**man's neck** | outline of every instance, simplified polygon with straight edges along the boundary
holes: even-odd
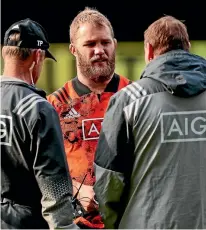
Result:
[[[15,66],[15,68],[11,68],[5,67],[3,72],[2,76],[9,77],[11,77],[16,78],[25,82],[29,84],[31,84],[31,79],[29,71],[27,72],[20,68],[18,70]]]
[[[3,75],[0,75],[0,80],[3,81],[13,81],[24,82],[25,84],[25,81],[23,81],[20,79],[16,77],[7,76]]]

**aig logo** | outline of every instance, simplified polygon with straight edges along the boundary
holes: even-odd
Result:
[[[206,141],[206,111],[192,111],[188,112],[187,111],[183,112],[174,112],[162,113],[160,118],[161,124],[161,141],[162,143],[171,142],[183,142],[202,141]]]
[[[91,119],[86,119],[82,120],[82,125],[83,139],[86,140],[91,140],[98,139],[99,137],[100,132],[103,120],[103,118],[95,118]]]
[[[162,113],[160,118],[161,124],[161,141],[162,143],[171,142],[179,142],[200,141],[206,141],[206,112],[205,110],[203,111],[178,112],[176,113]]]
[[[0,144],[2,145],[6,145],[11,146],[12,134],[13,129],[12,124],[12,118],[11,116],[1,115],[0,116]]]

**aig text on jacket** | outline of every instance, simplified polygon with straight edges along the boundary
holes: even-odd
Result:
[[[173,112],[161,113],[160,119],[161,129],[161,141],[162,143],[173,142],[185,142],[202,141],[206,141],[206,110],[202,110],[204,111],[191,111]]]
[[[1,115],[0,116],[0,144],[3,145],[11,146],[12,134],[13,129],[12,122],[12,118],[11,116]]]

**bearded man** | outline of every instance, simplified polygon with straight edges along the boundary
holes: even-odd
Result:
[[[93,186],[95,181],[93,165],[96,148],[104,116],[111,96],[130,83],[129,79],[119,75],[114,72],[115,68],[115,57],[117,41],[114,37],[114,32],[110,21],[101,13],[95,9],[87,7],[75,17],[70,26],[70,51],[76,59],[76,64],[77,76],[64,84],[64,86],[55,91],[47,97],[48,101],[54,106],[59,115],[64,138],[64,142],[69,168],[73,182],[74,206],[76,211],[75,214],[75,221],[80,227],[85,228],[97,229],[105,228],[98,211],[98,203],[95,199],[95,195],[93,190]]]

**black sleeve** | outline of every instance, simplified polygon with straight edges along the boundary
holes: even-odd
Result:
[[[34,156],[33,170],[41,191],[42,193],[42,198],[41,202],[42,206],[42,212],[43,216],[48,223],[51,229],[60,228],[78,228],[73,222],[73,211],[71,203],[72,193],[72,182],[70,177],[65,154],[62,135],[59,118],[56,112],[53,107],[49,103],[48,107],[45,106],[41,111],[38,119],[33,129],[33,136],[37,136],[35,147],[33,150]]]
[[[129,186],[131,170],[133,162],[133,142],[131,129],[125,117],[124,112],[124,104],[117,96],[111,98],[102,126],[96,152],[94,165],[95,169],[96,181],[94,188],[95,193],[100,206],[100,210],[102,214],[103,219],[106,228],[117,228],[126,204],[125,196],[127,191],[128,191],[127,187]]]

